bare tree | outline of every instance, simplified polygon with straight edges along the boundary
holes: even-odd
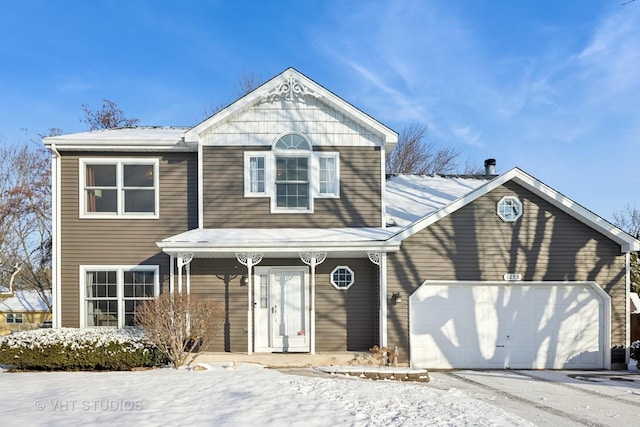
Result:
[[[235,93],[236,99],[238,99],[246,95],[262,85],[266,81],[260,75],[253,73],[243,73],[236,83]],[[233,101],[221,101],[221,102],[204,110],[204,117],[207,118],[215,114],[230,105]]]
[[[116,103],[108,99],[102,99],[102,108],[99,110],[91,110],[87,104],[82,104],[82,108],[85,114],[85,117],[80,119],[80,121],[86,124],[90,130],[110,129],[115,128],[136,126],[139,121],[137,118],[126,118],[124,113],[125,112],[118,108]]]
[[[142,328],[149,339],[164,353],[175,368],[182,366],[186,361],[188,367],[201,352],[207,349],[222,328],[224,320],[224,309],[218,304],[196,295],[178,294],[171,294],[165,292],[155,299],[147,301],[136,309],[135,318],[136,324]]]
[[[446,147],[437,148],[434,144],[424,141],[429,129],[425,123],[417,122],[413,122],[403,128],[399,135],[398,143],[393,151],[387,154],[387,173],[428,174],[441,174],[450,173],[458,167],[456,161],[460,153],[457,149]]]
[[[51,289],[51,212],[50,157],[45,149],[27,144],[21,147],[7,146],[0,149],[0,282],[21,288],[36,289],[42,298],[50,308],[51,303],[46,292]]]
[[[637,238],[640,238],[640,210],[635,206],[627,204],[620,212],[614,212],[614,224],[628,233]],[[638,253],[631,253],[631,276],[632,290],[636,292],[640,291],[640,261],[638,257]]]

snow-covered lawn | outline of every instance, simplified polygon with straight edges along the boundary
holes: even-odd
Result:
[[[327,376],[303,376],[287,374],[248,364],[237,365],[219,364],[206,371],[160,369],[135,372],[40,372],[16,373],[0,372],[0,384],[4,397],[0,410],[0,423],[5,426],[38,425],[82,426],[103,424],[122,425],[258,426],[267,425],[341,426],[346,425],[366,426],[465,425],[531,425],[527,421],[485,403],[467,397],[458,391],[442,391],[423,383],[406,383]]]

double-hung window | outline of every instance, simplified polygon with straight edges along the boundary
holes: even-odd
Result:
[[[81,269],[82,327],[118,327],[133,326],[136,307],[144,302],[155,298],[159,292],[159,271],[157,266],[85,266]]]
[[[80,159],[80,216],[106,218],[117,217],[140,218],[157,218],[159,209],[158,166],[158,159],[119,159],[97,158],[96,159]]]
[[[244,183],[245,197],[271,197],[271,212],[306,213],[313,212],[313,198],[339,198],[339,154],[334,152],[313,151],[310,142],[302,135],[295,133],[290,133],[277,138],[270,151],[250,152],[245,152],[245,179]]]
[[[5,319],[7,324],[22,324],[23,322],[23,314],[21,313],[7,313]]]

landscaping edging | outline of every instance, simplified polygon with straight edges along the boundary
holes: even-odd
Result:
[[[348,376],[378,380],[391,380],[402,381],[425,382],[429,382],[430,378],[427,370],[402,367],[382,367],[360,366],[329,366],[327,367],[314,367],[313,369],[317,371],[334,375],[338,374]]]

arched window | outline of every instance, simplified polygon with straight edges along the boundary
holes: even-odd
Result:
[[[298,209],[305,210],[309,210],[310,191],[309,168],[311,149],[311,144],[299,134],[292,133],[284,135],[277,140],[274,145],[275,157],[275,164],[276,208]]]
[[[305,135],[295,132],[290,132],[279,135],[272,143],[270,151],[248,151],[244,152],[245,162],[245,197],[271,197],[271,213],[313,213],[314,198],[339,198],[339,153],[321,150],[313,151],[312,143]]]

